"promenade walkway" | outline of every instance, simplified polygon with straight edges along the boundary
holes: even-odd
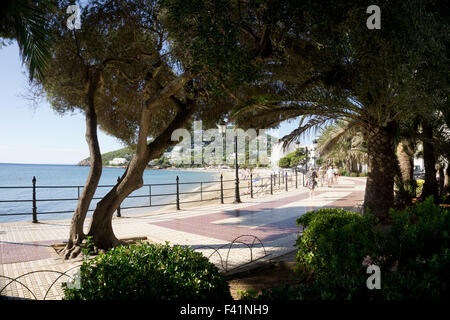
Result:
[[[296,225],[296,219],[305,212],[323,207],[343,207],[349,209],[355,208],[364,198],[365,179],[341,177],[332,188],[322,187],[315,191],[313,198],[309,198],[308,190],[302,187],[272,195],[268,194],[258,198],[243,197],[241,205],[232,203],[203,206],[179,211],[173,210],[166,212],[152,212],[145,214],[127,215],[113,220],[113,226],[116,236],[121,239],[142,237],[151,242],[187,245],[199,250],[221,269],[226,272],[257,260],[271,259],[294,250],[295,241],[301,231]],[[56,252],[52,245],[62,243],[68,238],[70,221],[47,221],[36,224],[26,223],[8,223],[0,224],[0,274],[13,279],[23,275],[15,283],[7,284],[11,281],[0,277],[0,291],[6,286],[1,295],[10,298],[45,299],[61,299],[62,292],[60,283],[68,280],[67,276],[60,274],[69,270],[66,274],[73,275],[82,261],[81,258],[68,261],[64,261]],[[89,220],[85,226],[87,230]]]

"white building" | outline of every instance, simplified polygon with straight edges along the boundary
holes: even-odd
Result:
[[[128,160],[124,158],[114,158],[113,160],[109,161],[109,164],[114,166],[123,165],[124,165],[128,163]]]

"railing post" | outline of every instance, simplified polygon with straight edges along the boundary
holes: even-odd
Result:
[[[180,210],[179,192],[179,176],[177,176],[176,179],[176,210]]]
[[[251,198],[253,198],[253,177],[251,172],[250,177],[250,190]]]
[[[202,182],[200,182],[200,194],[201,198],[200,201],[202,201],[203,200],[202,195],[202,188],[203,190],[202,186]]]
[[[286,171],[285,174],[285,190],[288,191],[288,175]]]
[[[280,189],[281,187],[281,172],[279,172],[278,177],[278,183]]]
[[[32,194],[32,223],[38,223],[37,216],[37,212],[36,195],[36,180],[35,176],[33,176],[32,181],[32,187],[33,185]]]
[[[222,173],[220,177],[221,189],[221,204],[224,204],[223,188],[223,176]]]
[[[298,187],[298,172],[296,167],[295,172],[295,177],[296,181],[295,179],[295,186],[297,190]]]
[[[152,206],[151,197],[151,185],[149,185],[149,206],[151,207]]]
[[[272,176],[273,176],[271,173],[270,178],[270,194],[273,195],[273,181]]]
[[[119,206],[117,210],[117,217],[121,217],[121,212],[120,203]],[[120,183],[120,175],[117,180],[117,183]]]

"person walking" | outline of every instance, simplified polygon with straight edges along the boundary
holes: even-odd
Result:
[[[315,168],[310,168],[310,170],[308,173],[307,177],[306,186],[309,190],[309,195],[311,199],[313,194],[315,187],[316,189],[317,183],[316,178],[318,177],[317,174],[317,172],[313,169]]]
[[[324,167],[320,167],[318,173],[318,179],[321,187],[323,187],[326,179],[326,171]]]
[[[327,171],[327,177],[328,183],[328,187],[331,188],[331,184],[333,183],[333,168],[330,166]]]
[[[333,170],[334,180],[334,182],[337,182],[339,173],[338,168],[336,165]]]

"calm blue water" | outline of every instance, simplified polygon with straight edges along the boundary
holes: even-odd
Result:
[[[38,220],[68,219],[72,218],[72,213],[44,214],[38,212],[73,211],[76,207],[78,195],[86,181],[90,168],[72,165],[0,164],[0,187],[10,187],[17,186],[29,188],[16,188],[10,189],[0,188],[0,200],[32,200],[32,177],[36,176],[36,191]],[[217,179],[217,175],[210,172],[167,170],[144,170],[144,184],[156,184],[175,183],[176,176],[180,176],[180,183],[205,181]],[[106,194],[117,181],[118,176],[122,175],[125,169],[119,168],[103,168],[102,178],[99,185],[105,185],[109,187],[99,187],[94,197],[101,197]],[[176,185],[168,186],[151,186],[151,201],[153,205],[175,202],[175,196],[154,196],[158,194],[176,193]],[[27,213],[32,213],[32,201],[27,202],[0,202],[0,214]],[[132,193],[133,196],[138,195],[144,196],[137,198],[128,198],[122,203],[121,207],[149,205],[150,201],[148,196],[150,191],[148,185]],[[0,222],[31,221],[31,215],[0,216]],[[180,184],[180,192],[187,192],[198,187],[200,184]],[[53,199],[76,199],[68,201],[38,201]],[[52,186],[75,186],[72,188],[44,188]],[[94,210],[96,203],[100,200],[92,200],[90,208]],[[151,211],[151,207],[144,210]]]

